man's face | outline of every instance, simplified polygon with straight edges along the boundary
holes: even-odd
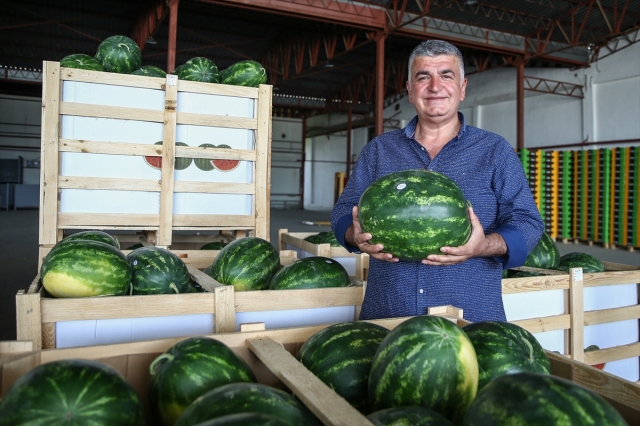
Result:
[[[411,80],[406,83],[409,96],[409,100],[414,106],[421,120],[426,120],[433,123],[445,122],[457,116],[458,105],[465,98],[466,80],[461,81],[459,59],[452,55],[440,55],[435,57],[419,57],[414,60],[411,71]]]

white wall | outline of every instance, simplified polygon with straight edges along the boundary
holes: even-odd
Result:
[[[298,119],[277,117],[272,119],[271,174],[271,206],[278,208],[302,208],[302,202],[300,185],[303,154],[302,133],[302,120]]]

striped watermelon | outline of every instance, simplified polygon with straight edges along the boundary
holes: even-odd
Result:
[[[107,72],[129,74],[140,68],[142,55],[139,47],[131,38],[120,35],[114,35],[102,41],[98,47],[95,57],[101,64]]]
[[[139,243],[136,243],[126,248],[126,250],[134,250],[138,248],[144,247],[143,244]]]
[[[8,426],[30,425],[37,426],[70,425],[101,425],[140,426],[144,425],[143,405],[133,387],[112,367],[95,361],[78,359],[69,359],[50,362],[37,366],[18,379],[0,401],[0,424]]]
[[[88,230],[84,231],[77,232],[66,237],[57,244],[64,243],[71,241],[84,240],[100,241],[110,245],[120,250],[120,245],[117,239],[111,235],[105,232],[97,230]]]
[[[206,171],[210,171],[214,169],[214,167],[212,163],[212,160],[207,158],[195,158],[194,161],[195,165],[201,170]],[[216,148],[216,146],[212,144],[207,143],[199,145],[200,148]]]
[[[288,422],[272,415],[261,413],[247,412],[249,413],[241,413],[231,414],[215,418],[198,424],[197,426],[292,426]]]
[[[479,369],[479,376],[478,389],[482,389],[491,381],[503,375],[521,372],[531,372],[547,374],[551,374],[551,367],[550,362],[544,350],[536,338],[527,330],[515,324],[495,321],[485,321],[467,325],[463,329],[473,344],[477,356]]]
[[[382,326],[366,322],[343,322],[328,327],[312,335],[299,350],[297,357],[304,366],[362,413],[368,413],[368,382],[372,359],[380,344],[390,331]]]
[[[126,256],[131,266],[132,270],[132,276],[131,280],[132,288],[132,294],[136,295],[155,294],[170,294],[183,293],[188,291],[190,276],[186,265],[177,255],[165,249],[152,246],[135,249]]]
[[[373,359],[369,380],[369,399],[371,408],[374,412],[386,408],[410,405],[423,406],[435,410],[453,422],[458,424],[476,394],[478,382],[478,363],[472,343],[462,329],[453,323],[441,317],[427,315],[410,318],[399,325],[389,333],[380,345]]]
[[[376,426],[453,426],[453,424],[443,416],[434,410],[425,407],[415,406],[404,406],[402,407],[388,408],[369,414],[366,418]]]
[[[600,350],[599,346],[594,344],[592,344],[585,348],[584,351],[585,353],[589,352],[596,351]],[[592,365],[595,368],[602,370],[604,369],[606,363],[600,363]]]
[[[252,60],[243,60],[233,64],[221,72],[220,77],[220,83],[225,84],[252,87],[257,87],[261,84],[265,83],[267,79],[266,70],[259,62]]]
[[[478,392],[477,396],[469,408],[464,421],[464,426],[505,426],[516,425],[539,426],[589,425],[598,426],[627,426],[626,422],[609,403],[596,393],[573,382],[556,376],[534,373],[518,373],[499,377]]]
[[[255,376],[248,364],[225,344],[215,339],[197,336],[189,338],[178,342],[154,360],[150,366],[150,374],[148,390],[149,404],[155,419],[155,424],[173,425],[189,405],[199,397],[211,390],[230,383],[241,382],[256,382]]]
[[[193,160],[192,158],[182,157],[175,157],[175,170],[182,170],[186,169],[190,165]],[[152,167],[157,169],[161,169],[162,165],[162,156],[145,156],[144,158],[146,163]],[[188,146],[185,142],[175,142],[175,146]],[[163,145],[163,141],[159,141],[153,144],[156,145]]]
[[[601,272],[605,272],[605,268],[602,262],[594,256],[587,253],[577,252],[571,252],[560,257],[560,260],[557,267],[558,270],[568,271],[572,268],[582,267],[584,273]]]
[[[80,297],[118,295],[124,295],[129,292],[132,273],[131,267],[125,255],[118,249],[108,244],[99,241],[81,240],[76,240],[55,245],[43,260],[40,272],[42,283],[47,292],[54,297]]]
[[[173,74],[177,75],[180,80],[214,83],[219,83],[219,73],[218,68],[214,62],[207,58],[201,57],[190,58],[185,64],[178,67],[174,70]]]
[[[153,65],[143,65],[138,69],[130,73],[133,75],[138,75],[152,77],[166,78],[166,72],[160,68]]]
[[[340,243],[337,240],[333,231],[324,231],[317,234],[309,236],[303,239],[314,244],[324,244],[329,243],[333,247],[341,247]]]
[[[105,71],[105,70],[101,63],[97,61],[94,57],[84,54],[72,54],[65,57],[60,60],[60,66],[62,67],[98,71]]]
[[[232,241],[220,250],[213,262],[210,272],[210,276],[222,284],[234,286],[236,291],[257,290],[263,290],[268,289],[270,280],[279,268],[280,262],[278,253],[272,245],[267,241],[258,237],[246,237]]]
[[[200,249],[201,250],[220,250],[225,247],[227,243],[220,241],[213,241],[215,242],[210,242],[203,245]]]
[[[323,288],[336,287],[345,287],[350,285],[350,279],[348,273],[340,263],[333,259],[320,256],[299,259],[285,266],[276,273],[270,281],[269,288],[272,290],[295,289]]]
[[[541,237],[537,244],[527,257],[524,266],[548,269],[555,269],[558,265],[560,258],[559,250],[554,240],[544,231]]]
[[[174,426],[190,426],[197,425],[205,421],[226,415],[247,412],[263,413],[275,416],[283,420],[291,426],[317,426],[322,425],[313,414],[300,402],[295,397],[288,393],[270,386],[256,383],[230,383],[216,388],[206,393],[188,406],[176,422]]]
[[[440,248],[446,246],[456,247],[465,244],[471,235],[471,224],[468,212],[468,204],[461,190],[455,182],[442,174],[424,169],[417,169],[392,173],[374,181],[362,194],[358,205],[360,223],[363,231],[372,235],[371,244],[383,244],[385,253],[391,253],[396,257],[405,260],[419,261],[425,259],[427,255],[441,253]]]

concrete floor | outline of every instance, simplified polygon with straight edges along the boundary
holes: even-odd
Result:
[[[38,210],[24,210],[10,211],[0,210],[0,340],[16,340],[16,330],[15,295],[20,290],[26,290],[37,275],[38,253]],[[278,229],[286,229],[290,232],[313,232],[330,231],[330,226],[307,225],[303,222],[325,222],[329,220],[330,211],[296,210],[281,210],[271,209],[270,241],[277,248]],[[611,249],[606,249],[598,245],[576,244],[571,243],[567,244],[558,243],[560,253],[564,254],[575,251],[587,252],[604,261],[640,266],[640,251],[629,251],[621,248]]]

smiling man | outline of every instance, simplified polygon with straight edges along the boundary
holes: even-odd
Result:
[[[428,40],[417,46],[409,57],[408,96],[417,114],[405,128],[377,136],[364,147],[347,184],[333,209],[330,222],[338,241],[350,251],[367,253],[371,256],[369,274],[360,319],[373,319],[426,314],[430,306],[453,305],[463,309],[465,319],[475,322],[485,320],[506,321],[501,292],[502,270],[522,265],[542,234],[544,226],[518,157],[509,143],[499,135],[465,124],[464,116],[457,109],[465,97],[466,81],[462,55],[456,47],[445,41]],[[403,261],[386,252],[381,244],[371,244],[372,235],[362,231],[358,219],[357,205],[361,194],[377,179],[388,174],[408,169],[427,169],[446,175],[457,183],[472,206],[469,211],[473,231],[468,242],[458,247],[442,247],[441,254],[431,255],[419,262]]]

